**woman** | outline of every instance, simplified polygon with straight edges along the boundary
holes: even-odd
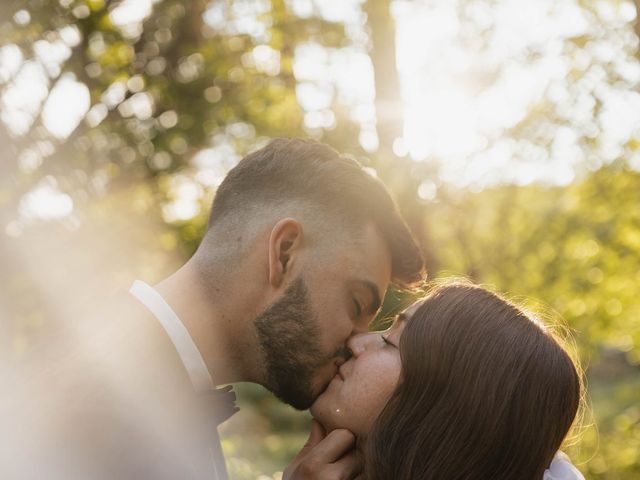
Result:
[[[345,427],[355,433],[364,464],[363,477],[367,480],[453,479],[460,480],[503,480],[581,479],[581,475],[569,464],[558,459],[549,467],[573,423],[581,401],[581,382],[576,367],[569,356],[539,322],[511,303],[480,287],[462,283],[450,283],[435,288],[429,295],[406,310],[386,332],[353,336],[349,345],[354,354],[314,404],[310,412],[328,431]]]

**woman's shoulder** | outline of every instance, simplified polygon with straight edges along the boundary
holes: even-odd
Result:
[[[579,471],[571,462],[568,456],[562,452],[558,452],[552,461],[551,464],[544,474],[543,480],[584,480],[584,476]]]

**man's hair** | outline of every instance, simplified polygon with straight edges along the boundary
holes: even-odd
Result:
[[[366,441],[364,478],[371,480],[451,479],[480,480],[539,480],[568,433],[579,410],[583,389],[578,367],[549,330],[534,317],[502,297],[472,284],[452,283],[436,286],[407,321],[399,346],[402,363],[401,379],[392,396],[375,423]]]
[[[410,284],[422,278],[423,262],[420,251],[389,193],[383,184],[367,172],[355,159],[341,155],[330,147],[317,141],[297,139],[276,139],[263,148],[246,156],[228,174],[217,190],[209,220],[208,231],[216,231],[230,240],[240,238],[234,231],[242,228],[256,216],[289,209],[294,205],[310,217],[321,218],[324,224],[331,223],[342,230],[359,231],[370,222],[374,224],[386,242],[391,253],[392,263],[392,279],[403,284]]]

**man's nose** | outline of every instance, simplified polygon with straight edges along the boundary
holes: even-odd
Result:
[[[371,333],[363,333],[361,334],[352,335],[348,340],[347,343],[348,348],[352,351],[354,356],[356,357],[365,351],[371,348],[377,344],[376,340],[377,340],[378,335]]]
[[[369,332],[369,321],[365,319],[364,321],[354,323],[352,333],[352,335],[365,334]]]
[[[353,352],[351,350],[348,346],[344,345],[339,348],[335,356],[337,357],[336,364],[339,367],[353,356]]]

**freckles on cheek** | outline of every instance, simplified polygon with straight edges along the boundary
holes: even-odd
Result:
[[[400,366],[394,362],[394,364],[385,364],[371,370],[377,376],[372,378],[365,384],[364,384],[359,396],[363,409],[370,415],[377,416],[381,411],[388,401],[396,387],[400,373]]]

